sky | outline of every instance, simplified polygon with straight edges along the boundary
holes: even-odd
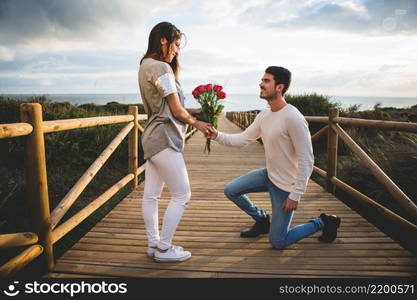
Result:
[[[69,1],[51,0],[0,0],[0,94],[107,93],[138,93],[137,75],[139,61],[146,51],[149,32],[153,26],[162,21],[168,21],[177,26],[187,36],[187,43],[180,53],[181,70],[180,79],[185,92],[190,93],[195,86],[212,82],[223,85],[226,92],[236,94],[258,94],[260,79],[267,67],[273,65],[287,67],[292,73],[291,94],[317,93],[326,95],[359,96],[417,97],[417,0],[297,0],[213,0],[207,1],[185,0],[113,0],[73,0]]]

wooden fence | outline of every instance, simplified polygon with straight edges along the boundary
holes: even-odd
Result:
[[[329,192],[335,194],[336,186],[355,198],[373,206],[392,222],[394,222],[407,230],[411,230],[415,235],[417,232],[417,206],[383,171],[366,153],[349,135],[339,124],[360,127],[364,127],[385,130],[391,130],[414,133],[417,133],[417,123],[400,122],[358,119],[339,117],[339,113],[338,109],[331,109],[328,116],[322,117],[316,117],[308,116],[304,118],[309,122],[327,124],[312,136],[312,142],[314,142],[327,133],[328,138],[327,143],[327,172],[314,165],[314,171],[321,176],[325,178],[327,182],[326,187]],[[360,192],[336,177],[337,164],[338,142],[339,136],[358,158],[387,190],[403,209],[409,213],[413,218],[413,222],[409,221]],[[254,120],[257,114],[256,112],[229,112],[225,115],[230,120],[243,129],[248,127]]]
[[[0,249],[24,246],[30,246],[0,267],[0,277],[10,277],[44,252],[47,268],[50,271],[54,266],[53,245],[103,205],[114,195],[130,182],[132,191],[138,184],[138,177],[144,170],[144,165],[138,167],[138,131],[144,131],[138,121],[147,119],[147,115],[138,114],[138,106],[129,106],[129,114],[123,115],[61,120],[43,121],[41,104],[36,103],[25,103],[20,106],[20,113],[21,123],[5,124],[0,124],[0,138],[11,138],[21,136],[26,136],[25,154],[25,171],[27,198],[31,209],[33,232],[25,232],[0,235]],[[112,124],[127,123],[119,133],[97,158],[68,192],[51,213],[49,203],[45,149],[44,134],[54,132]],[[61,224],[59,222],[105,163],[110,156],[122,142],[128,135],[128,174],[122,178],[97,198],[70,218]],[[186,139],[196,131],[193,130],[187,134]]]

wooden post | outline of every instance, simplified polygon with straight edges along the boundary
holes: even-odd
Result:
[[[44,134],[42,126],[43,121],[42,116],[42,106],[38,103],[25,103],[20,105],[20,116],[22,121],[31,124],[33,128],[32,133],[26,137],[25,154],[25,174],[27,198],[29,200],[32,214],[32,222],[35,232],[39,235],[40,244],[44,247],[47,269],[51,271],[54,266],[54,261],[51,230],[51,222],[48,191],[47,176]]]
[[[131,185],[132,189],[132,190],[136,188],[138,184],[138,178],[136,174],[138,167],[138,128],[137,124],[138,114],[138,107],[136,106],[129,106],[129,114],[133,115],[134,118],[133,123],[134,121],[134,126],[129,134],[128,141],[128,170],[130,174],[134,174],[134,178]]]
[[[327,153],[327,182],[326,187],[328,192],[335,194],[336,186],[332,183],[331,178],[336,176],[337,170],[337,158],[338,138],[338,134],[332,128],[331,124],[334,123],[333,119],[339,116],[339,110],[334,108],[329,110],[328,136]]]

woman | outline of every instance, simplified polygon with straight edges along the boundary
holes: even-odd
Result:
[[[182,34],[175,26],[167,22],[163,22],[156,25],[150,32],[147,51],[140,63],[139,74],[139,86],[144,107],[148,117],[148,122],[142,137],[142,143],[146,160],[144,192],[142,204],[142,209],[148,240],[148,247],[147,254],[158,262],[168,262],[183,261],[191,258],[191,253],[178,246],[171,245],[172,239],[187,203],[190,199],[191,194],[188,176],[182,152],[184,147],[184,143],[187,124],[196,128],[207,135],[210,124],[196,120],[184,106],[184,97],[178,80],[179,68],[178,55]],[[164,183],[166,183],[171,194],[171,199],[164,216],[161,233],[159,233],[158,206],[158,199],[163,189]]]

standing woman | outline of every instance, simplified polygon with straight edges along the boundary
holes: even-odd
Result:
[[[148,121],[142,137],[142,143],[146,162],[144,190],[142,205],[142,212],[145,223],[148,241],[148,247],[147,254],[158,262],[172,262],[188,260],[192,254],[179,246],[175,246],[171,244],[175,232],[187,203],[190,199],[191,193],[187,171],[183,156],[183,151],[187,124],[196,128],[206,135],[210,124],[196,120],[184,106],[184,98],[178,78],[179,72],[179,62],[178,57],[182,33],[172,24],[165,21],[156,25],[150,32],[147,51],[140,63],[139,74],[139,86],[144,108],[148,116]],[[166,183],[171,194],[171,199],[164,215],[161,233],[159,232],[158,201],[163,189],[164,183]]]

